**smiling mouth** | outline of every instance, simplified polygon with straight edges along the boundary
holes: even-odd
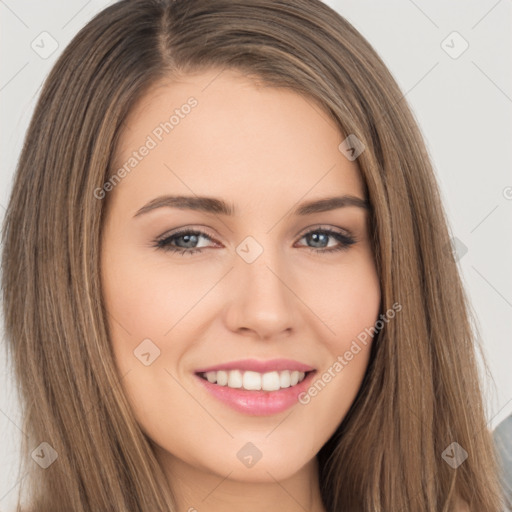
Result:
[[[202,378],[213,384],[235,389],[242,389],[250,391],[275,391],[292,387],[300,383],[306,378],[308,374],[314,371],[303,372],[295,370],[274,371],[263,373],[252,371],[244,371],[243,370],[225,370],[202,372],[197,374]]]

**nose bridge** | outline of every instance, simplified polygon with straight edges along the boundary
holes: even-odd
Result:
[[[237,255],[232,278],[235,282],[229,316],[232,328],[237,329],[244,328],[256,331],[263,336],[268,336],[276,334],[293,326],[293,312],[295,307],[293,295],[287,282],[289,278],[279,244],[271,242],[273,237],[269,235],[258,235],[258,239],[253,236],[246,237],[236,248]]]
[[[286,300],[286,287],[284,284],[286,269],[281,248],[277,243],[272,241],[272,235],[259,235],[257,240],[254,236],[249,236],[240,243],[236,250],[238,256],[236,266],[241,279],[247,288],[248,293],[250,291],[268,299],[272,297],[276,299],[280,298]]]

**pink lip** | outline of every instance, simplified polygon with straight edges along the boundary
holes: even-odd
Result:
[[[272,371],[283,371],[285,370],[307,372],[312,371],[315,369],[308,365],[289,359],[276,359],[265,361],[261,361],[253,359],[246,359],[244,360],[234,361],[220,364],[205,368],[197,369],[194,373],[205,373],[210,371],[229,370],[233,370],[238,369],[244,371],[254,371],[260,373],[264,373]]]
[[[268,416],[282,412],[289,408],[298,402],[298,396],[307,390],[316,372],[312,371],[306,375],[303,381],[294,386],[274,391],[266,391],[246,390],[239,388],[236,389],[211,383],[198,375],[196,377],[209,393],[222,402],[239,412],[250,415],[263,416]]]

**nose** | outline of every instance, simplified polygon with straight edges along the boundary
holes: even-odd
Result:
[[[293,292],[293,279],[290,272],[286,270],[282,257],[266,248],[261,255],[254,261],[249,263],[242,258],[237,256],[234,269],[230,274],[230,282],[226,284],[230,291],[228,296],[229,300],[226,312],[225,319],[227,326],[231,331],[264,339],[286,336],[298,328],[300,317],[298,309],[300,302]]]

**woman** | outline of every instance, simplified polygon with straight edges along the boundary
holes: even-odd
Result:
[[[6,331],[22,394],[29,438],[23,447],[31,470],[30,510],[117,511],[189,510],[433,511],[499,511],[502,506],[495,457],[485,418],[466,301],[449,244],[449,236],[434,177],[420,133],[397,85],[369,43],[341,17],[319,1],[149,0],[117,2],[96,16],[70,43],[47,79],[30,126],[18,168],[4,228],[3,282]]]

